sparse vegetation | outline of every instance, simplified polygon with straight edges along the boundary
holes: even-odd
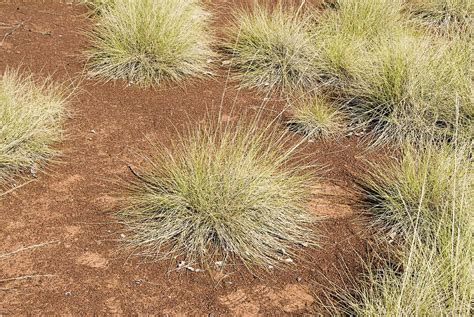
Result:
[[[34,171],[36,167],[50,161],[59,152],[51,146],[61,139],[62,133],[61,125],[65,115],[65,108],[67,100],[67,96],[61,87],[48,80],[34,80],[31,75],[20,74],[19,71],[7,70],[1,75],[0,84],[0,184],[5,185],[21,172],[27,170]]]
[[[290,108],[291,114],[291,118],[289,122],[292,127],[310,137],[320,137],[324,138],[337,136],[341,134],[344,128],[344,114],[339,110],[337,105],[329,101],[324,97],[320,95],[316,95],[314,96],[301,99],[293,103]]]
[[[202,77],[209,73],[209,66],[208,59],[214,55],[210,47],[211,39],[208,24],[210,16],[204,9],[198,0],[145,0],[141,1],[123,0],[114,0],[114,4],[101,12],[95,27],[89,35],[93,47],[86,53],[90,75],[99,77],[106,80],[124,79],[140,85],[158,85],[166,81],[178,81],[187,76],[193,76]]]
[[[470,0],[273,0],[235,1],[197,0],[79,0],[55,5],[0,5],[0,68],[23,61],[35,68],[56,69],[58,75],[71,71],[81,77],[74,55],[87,42],[91,46],[83,54],[90,79],[74,105],[80,115],[70,126],[74,151],[67,166],[41,184],[18,190],[62,153],[55,145],[62,138],[65,113],[70,94],[63,85],[12,69],[0,74],[0,199],[1,221],[0,293],[7,292],[8,302],[0,311],[15,314],[38,310],[38,301],[50,310],[83,314],[87,309],[127,315],[133,307],[123,301],[139,302],[139,309],[167,314],[245,313],[263,315],[320,313],[328,303],[328,315],[367,316],[474,316],[474,250],[472,239],[474,232],[473,164],[474,126],[472,47],[474,2]],[[121,240],[127,256],[138,256],[139,261],[167,260],[156,267],[139,271],[119,269],[120,262],[110,260],[109,244],[91,242],[91,224],[116,224],[119,232],[108,230],[113,240]],[[107,180],[135,148],[155,137],[160,143],[146,143],[153,149],[130,166],[118,194]],[[214,75],[215,71],[218,83],[199,81],[189,89],[135,89],[94,84],[98,82],[121,80],[147,88]],[[332,182],[317,184],[319,167],[307,162],[314,158],[328,165]],[[179,299],[150,296],[151,286],[169,286]],[[112,298],[109,291],[81,292],[99,285],[120,292]],[[20,289],[31,278],[36,282],[25,295]],[[293,263],[303,264],[290,273],[278,271]],[[100,208],[115,211],[113,220],[96,210]],[[182,133],[186,113],[194,124]],[[329,290],[317,308],[314,297]],[[54,301],[59,296],[43,296],[44,292],[63,296],[72,300]],[[219,119],[201,118],[207,109]],[[78,29],[89,29],[84,38],[76,37]],[[213,27],[223,39],[214,42]],[[182,274],[163,275],[174,268]],[[317,226],[328,235],[320,239]],[[236,87],[228,87],[229,79],[238,83]],[[215,8],[216,21],[212,21],[211,8]],[[23,253],[40,247],[42,252]],[[81,287],[70,284],[81,279]],[[68,258],[57,260],[61,252]]]
[[[170,149],[157,146],[155,155],[149,159],[149,167],[140,172],[129,186],[123,200],[123,207],[120,216],[129,231],[126,241],[138,254],[158,258],[181,258],[190,263],[209,265],[218,260],[228,262],[237,257],[249,268],[261,265],[264,269],[271,265],[277,266],[284,264],[284,259],[294,255],[294,250],[299,246],[312,245],[316,242],[313,231],[309,226],[315,218],[306,211],[314,173],[309,167],[291,164],[289,160],[293,156],[296,146],[289,143],[288,137],[269,127],[263,127],[255,123],[233,123],[205,124],[181,138]]]
[[[264,91],[273,90],[286,93],[300,89],[305,90],[312,90],[319,79],[319,74],[315,68],[313,61],[315,53],[309,31],[310,23],[310,16],[301,11],[301,8],[291,7],[286,7],[280,2],[272,7],[256,4],[249,10],[240,10],[235,13],[233,23],[227,30],[227,39],[224,45],[231,58],[231,67],[236,71],[234,78],[240,81],[243,87],[256,88]]]

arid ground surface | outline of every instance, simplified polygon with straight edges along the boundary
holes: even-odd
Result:
[[[326,165],[329,170],[319,188],[315,189],[316,198],[312,208],[316,214],[328,217],[316,229],[322,233],[322,247],[308,251],[305,264],[299,261],[283,270],[276,270],[255,277],[241,267],[229,267],[223,273],[212,269],[206,272],[192,272],[188,270],[176,270],[176,262],[147,263],[137,258],[130,258],[120,248],[120,231],[111,213],[116,206],[117,179],[131,177],[127,166],[137,164],[140,156],[135,153],[150,147],[150,139],[165,143],[190,123],[194,123],[216,113],[222,105],[225,120],[236,120],[239,113],[261,107],[263,97],[251,91],[238,91],[233,83],[226,83],[227,72],[216,59],[217,76],[206,80],[190,80],[183,87],[171,86],[153,90],[129,86],[122,82],[104,84],[86,78],[81,53],[89,45],[84,33],[94,23],[87,16],[85,7],[79,5],[17,1],[0,4],[0,70],[21,67],[41,76],[52,74],[56,80],[65,81],[77,78],[78,87],[70,105],[70,117],[67,122],[65,140],[57,146],[64,154],[58,163],[50,166],[33,181],[0,199],[0,254],[11,252],[26,246],[49,243],[0,258],[0,314],[37,313],[140,313],[185,314],[254,314],[271,315],[308,313],[319,310],[317,299],[325,285],[341,282],[338,269],[346,266],[351,271],[357,271],[358,255],[363,253],[365,245],[357,211],[349,206],[348,197],[356,167],[364,159],[365,149],[355,137],[344,137],[331,143],[319,141],[309,142],[305,149],[316,162]],[[220,18],[215,22],[217,26],[225,22],[224,16],[237,2],[219,0],[211,3]],[[281,102],[271,100],[265,107],[279,110]],[[8,281],[4,280],[29,275],[33,277]]]

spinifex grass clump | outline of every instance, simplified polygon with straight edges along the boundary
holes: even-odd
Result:
[[[311,137],[324,137],[336,136],[340,134],[344,127],[344,121],[343,114],[338,110],[338,106],[330,102],[325,97],[318,95],[305,98],[296,101],[290,106],[291,118],[289,122],[293,128]]]
[[[333,8],[322,11],[317,17],[316,22],[312,29],[314,44],[317,49],[317,54],[314,62],[321,75],[324,82],[334,88],[334,93],[343,93],[345,81],[352,81],[352,73],[359,70],[360,61],[364,59],[370,48],[380,41],[389,38],[394,38],[403,28],[402,1],[384,0],[336,0]]]
[[[439,29],[442,31],[468,31],[472,32],[472,26],[474,14],[474,2],[471,0],[414,0],[410,2],[410,9],[417,18],[425,25]]]
[[[302,12],[301,8],[285,7],[280,3],[273,6],[254,5],[250,10],[240,10],[235,13],[233,23],[227,30],[227,42],[224,44],[232,59],[232,68],[236,71],[235,78],[241,82],[244,87],[257,88],[264,91],[275,90],[282,92],[291,92],[297,89],[312,90],[318,79],[318,74],[313,64],[315,52],[309,31],[309,16]]]
[[[287,136],[257,124],[220,124],[205,124],[176,141],[170,148],[159,146],[149,160],[149,166],[136,174],[136,178],[130,183],[123,199],[123,207],[119,215],[128,229],[127,242],[137,254],[159,259],[168,258],[179,258],[191,263],[196,262],[211,265],[218,260],[228,261],[232,258],[240,259],[247,267],[279,265],[299,246],[315,244],[314,235],[309,226],[313,221],[313,217],[306,209],[314,173],[307,167],[294,165],[290,161],[296,146],[288,142]]]
[[[58,152],[50,146],[61,139],[62,131],[61,125],[65,114],[66,96],[63,89],[48,80],[34,81],[31,75],[22,75],[15,71],[7,70],[0,76],[0,184],[10,181],[20,172],[27,170],[34,170],[35,166],[48,162]]]
[[[209,70],[208,58],[213,55],[210,46],[211,39],[208,30],[209,15],[202,7],[198,0],[145,0],[141,1],[123,0],[115,0],[112,5],[102,9],[96,25],[90,35],[92,47],[87,53],[89,70],[92,76],[97,76],[106,80],[123,79],[142,85],[153,85],[160,84],[164,81],[178,81],[187,76],[204,76]]]
[[[373,172],[366,177],[364,186],[367,199],[366,201],[368,209],[378,226],[384,228],[393,234],[409,238],[415,224],[416,224],[419,236],[434,234],[433,224],[437,225],[438,219],[443,219],[446,208],[452,205],[460,205],[456,199],[464,198],[456,193],[460,185],[471,181],[469,171],[470,166],[468,149],[467,145],[457,148],[455,152],[450,144],[437,146],[430,144],[417,149],[412,146],[404,146],[402,157],[396,162],[377,168],[373,167]]]
[[[386,36],[391,33],[399,31],[403,19],[402,14],[404,0],[337,0],[334,5],[334,9],[324,10],[319,19],[319,27],[326,29],[326,31],[334,35],[338,33],[345,34],[350,37],[355,37],[373,39]]]
[[[437,139],[452,138],[455,128],[459,124],[460,133],[468,134],[472,115],[470,64],[470,54],[466,43],[462,41],[440,42],[426,38],[406,36],[385,42],[371,50],[358,71],[353,73],[352,81],[345,83],[344,92],[347,102],[347,108],[355,123],[359,124],[375,132],[377,143],[388,142],[402,143],[406,141],[414,142],[421,139],[433,138]]]
[[[473,177],[471,173],[472,163],[469,158],[469,143],[441,146],[430,143],[418,150],[407,146],[399,162],[375,169],[365,185],[369,210],[381,225],[390,232],[390,239],[395,240],[392,244],[390,252],[394,253],[390,262],[380,258],[376,263],[369,263],[367,283],[357,282],[353,292],[339,292],[338,295],[344,307],[345,313],[360,316],[414,316],[431,315],[438,316],[453,315],[466,316],[470,315],[473,295],[472,267],[473,247],[472,241],[473,228],[472,223],[474,207],[472,196]]]

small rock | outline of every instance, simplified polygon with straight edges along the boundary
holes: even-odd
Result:
[[[135,283],[133,284],[140,285],[144,282],[140,279],[132,281]]]

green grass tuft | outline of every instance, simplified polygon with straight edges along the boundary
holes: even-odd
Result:
[[[178,81],[188,76],[202,77],[209,73],[209,66],[208,59],[214,55],[210,47],[211,39],[208,28],[210,14],[205,11],[198,0],[145,0],[141,1],[123,0],[115,0],[114,5],[102,10],[94,29],[89,35],[93,47],[86,52],[90,75],[99,77],[107,80],[124,79],[140,85],[158,85],[165,81]]]
[[[379,0],[337,0],[333,8],[325,10],[321,13],[316,15],[315,23],[312,29],[313,39],[317,52],[314,61],[324,84],[333,88],[333,95],[339,95],[344,94],[345,84],[354,81],[354,74],[366,70],[361,70],[362,63],[373,48],[379,46],[390,39],[396,38],[400,34],[406,32],[404,19],[402,13],[403,1]]]
[[[291,118],[289,122],[295,129],[311,137],[319,137],[326,138],[340,135],[344,129],[344,116],[336,104],[329,102],[326,98],[319,95],[301,99],[290,105]]]
[[[306,210],[310,195],[310,186],[314,178],[313,172],[307,167],[290,164],[296,147],[290,143],[287,135],[255,123],[247,124],[242,123],[232,124],[205,124],[181,138],[170,147],[157,146],[156,151],[149,160],[149,166],[138,173],[136,178],[128,185],[128,189],[123,198],[123,208],[119,214],[129,231],[125,242],[139,255],[160,259],[169,258],[180,258],[190,263],[198,262],[205,265],[213,265],[213,261],[239,259],[249,268],[261,266],[265,269],[270,265],[276,266],[284,264],[283,259],[293,255],[298,246],[314,244],[316,240],[310,226],[315,217]]]
[[[279,3],[271,7],[256,4],[249,10],[240,10],[234,13],[233,24],[227,28],[227,36],[224,46],[232,58],[232,68],[236,71],[234,78],[242,83],[243,87],[257,88],[263,91],[274,90],[285,93],[297,90],[312,90],[319,78],[318,73],[314,67],[313,60],[315,54],[311,37],[309,32],[310,20],[309,16],[296,7],[286,7]]]
[[[65,108],[67,101],[67,96],[62,88],[48,79],[41,81],[32,79],[32,75],[21,74],[17,71],[7,70],[0,76],[0,185],[11,181],[20,173],[27,170],[34,170],[37,166],[48,162],[59,152],[51,146],[62,138],[62,130],[61,125],[65,115]]]

